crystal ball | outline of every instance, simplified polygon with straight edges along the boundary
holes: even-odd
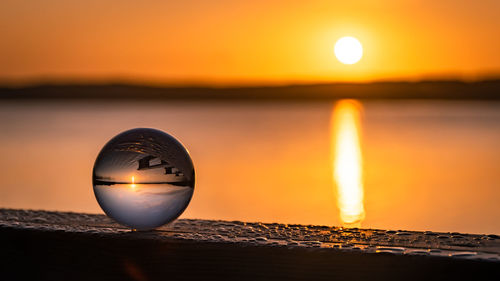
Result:
[[[92,175],[94,193],[100,206],[107,215],[118,222],[133,229],[142,230],[153,229],[168,223],[179,217],[189,204],[194,190],[195,177],[193,164],[188,152],[180,142],[170,135],[159,130],[147,128],[136,128],[121,133],[113,138],[102,148],[95,162]]]

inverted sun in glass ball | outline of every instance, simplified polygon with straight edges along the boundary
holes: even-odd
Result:
[[[195,176],[193,164],[188,152],[181,143],[169,134],[155,129],[145,128],[136,128],[124,132],[114,137],[103,147],[96,160],[93,170],[93,185],[94,193],[99,204],[107,215],[121,224],[137,230],[147,230],[157,228],[174,220],[181,215],[188,205],[194,192]]]

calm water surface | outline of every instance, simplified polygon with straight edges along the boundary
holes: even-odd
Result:
[[[92,190],[91,172],[96,157],[103,145],[112,137],[125,130],[136,127],[154,127],[173,134],[186,145],[194,161],[197,177],[193,199],[182,217],[213,219],[339,225],[339,214],[332,177],[331,144],[331,119],[333,102],[303,103],[190,103],[183,102],[137,103],[56,102],[46,103],[2,102],[0,106],[0,168],[1,174],[0,207],[40,209],[101,213]],[[362,146],[365,219],[361,226],[371,228],[500,233],[500,102],[396,101],[362,102]]]

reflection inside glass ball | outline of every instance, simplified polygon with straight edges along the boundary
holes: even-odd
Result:
[[[134,229],[145,230],[155,228],[170,222],[177,218],[187,207],[194,191],[194,168],[190,156],[182,144],[173,137],[159,130],[144,128],[138,128],[123,132],[112,139],[103,147],[95,162],[93,172],[93,185],[96,198],[99,204],[106,214],[120,223]]]

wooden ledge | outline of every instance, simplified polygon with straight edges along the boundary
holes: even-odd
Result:
[[[42,279],[47,280],[189,280],[207,279],[226,280],[407,280],[470,280],[486,275],[489,280],[500,280],[500,236],[490,235],[404,231],[391,231],[371,229],[346,229],[326,226],[274,224],[182,219],[153,231],[133,232],[102,215],[24,210],[0,209],[1,279],[10,280]]]

